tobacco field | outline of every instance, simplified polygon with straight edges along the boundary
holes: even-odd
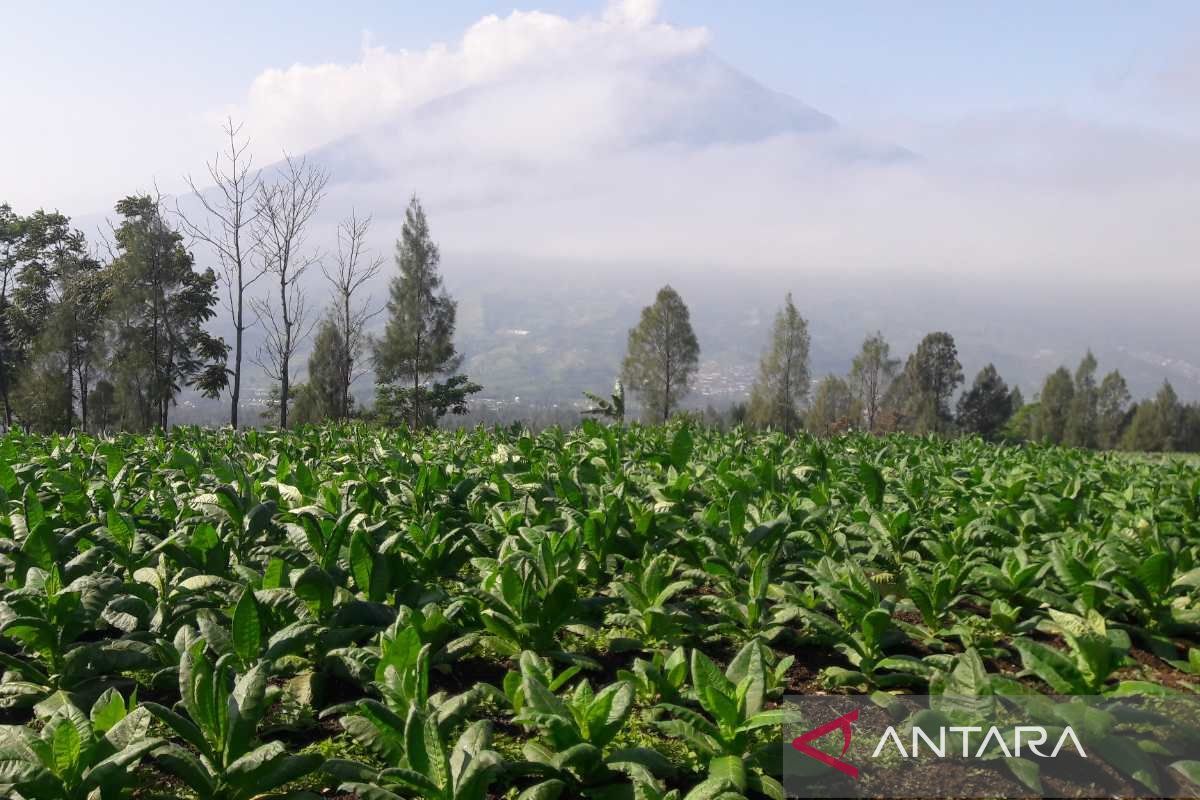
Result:
[[[1200,465],[1179,460],[901,436],[816,439],[684,427],[620,427],[588,422],[577,429],[437,431],[417,435],[362,426],[332,426],[282,433],[181,428],[157,435],[38,437],[11,432],[0,444],[0,795],[34,800],[192,797],[243,800],[259,797],[622,799],[780,798],[782,697],[811,692],[1108,695],[1194,692],[1200,678]],[[1137,760],[1117,767],[1153,787]],[[1200,775],[1200,763],[1181,762],[1176,776]]]

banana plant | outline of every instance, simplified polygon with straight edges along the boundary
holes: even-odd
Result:
[[[151,715],[131,700],[128,704],[118,692],[109,689],[97,699],[89,714],[85,714],[65,695],[60,696],[57,708],[38,730],[23,726],[0,726],[0,790],[19,793],[23,797],[50,800],[116,800],[127,795],[134,782],[133,768],[151,751],[162,743],[162,739],[148,736]]]
[[[235,675],[233,664],[236,657],[228,654],[211,664],[205,653],[205,642],[201,639],[192,644],[182,656],[179,679],[181,713],[155,703],[145,703],[144,707],[188,746],[169,741],[152,752],[152,759],[159,768],[176,776],[203,799],[247,800],[275,790],[320,768],[324,758],[316,753],[293,755],[280,741],[260,742],[257,737],[258,725],[279,696],[279,688],[268,687],[266,666],[260,663],[241,675]]]
[[[753,648],[742,662],[732,666],[724,673],[700,650],[693,650],[690,663],[692,687],[699,709],[671,703],[660,704],[658,708],[672,718],[654,723],[667,735],[684,741],[695,751],[708,761],[707,778],[693,791],[697,797],[709,796],[729,791],[758,794],[779,800],[785,795],[777,777],[780,766],[776,763],[780,748],[777,736],[763,737],[755,735],[758,731],[782,726],[789,717],[785,710],[764,708],[767,687],[767,669],[758,649]]]

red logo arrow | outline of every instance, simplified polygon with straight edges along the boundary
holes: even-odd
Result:
[[[852,732],[851,723],[857,721],[860,711],[856,709],[821,726],[808,731],[793,740],[792,745],[795,749],[855,779],[859,778],[859,770],[854,766],[843,761],[838,757],[831,756],[807,744],[833,731],[840,729],[843,734],[843,747],[840,755],[844,756],[851,743]]]

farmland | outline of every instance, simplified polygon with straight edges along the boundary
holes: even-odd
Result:
[[[329,426],[285,433],[177,428],[168,434],[40,437],[11,433],[0,442],[0,665],[0,787],[26,798],[200,797],[240,800],[270,793],[457,800],[519,794],[534,800],[575,797],[778,797],[780,701],[784,693],[846,692],[1125,694],[1191,690],[1200,678],[1200,464],[1032,446],[1003,448],[972,439],[849,436],[828,440],[670,426],[625,428],[588,422],[574,431],[436,431],[420,435],[358,426]]]

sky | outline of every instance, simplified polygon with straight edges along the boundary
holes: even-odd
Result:
[[[116,195],[157,182],[168,190],[178,187],[182,172],[200,168],[216,140],[215,119],[242,103],[257,76],[296,64],[351,63],[360,57],[365,40],[391,51],[422,51],[439,42],[452,46],[473,23],[490,14],[505,17],[518,5],[478,0],[426,4],[404,0],[348,0],[339,3],[282,1],[252,2],[163,3],[151,1],[20,3],[6,1],[0,31],[0,63],[8,121],[0,130],[0,180],[5,199],[19,207],[60,206],[80,214],[110,206]],[[870,2],[838,0],[730,2],[719,0],[667,0],[656,16],[681,28],[703,28],[718,56],[772,88],[792,95],[855,128],[909,141],[923,139],[930,127],[979,115],[1043,109],[1116,125],[1142,125],[1178,133],[1195,133],[1200,119],[1200,4],[1189,2],[1105,2],[1101,0],[1049,3]],[[604,14],[603,2],[531,0],[521,10],[543,10],[568,18]]]
[[[1173,276],[1195,275],[1189,257],[1200,245],[1193,218],[1200,187],[1200,6],[1191,2],[932,2],[645,0],[416,3],[403,1],[160,3],[13,3],[3,0],[0,63],[7,120],[0,128],[0,198],[20,212],[51,206],[74,216],[104,213],[122,195],[153,188],[175,193],[213,157],[227,115],[244,122],[259,164],[347,140],[353,186],[332,193],[333,208],[374,203],[385,221],[414,190],[428,196],[451,247],[483,253],[532,242],[540,257],[762,262],[940,269],[1063,271],[1088,276],[1143,269]],[[643,139],[711,115],[737,117],[742,79],[797,99],[837,120],[840,139],[746,135],[714,144],[697,140],[690,147],[644,146]],[[920,161],[902,165],[850,162],[829,155],[862,142],[908,149]],[[671,73],[702,52],[730,66],[713,98],[711,76]],[[718,223],[726,233],[718,244],[695,235]]]

